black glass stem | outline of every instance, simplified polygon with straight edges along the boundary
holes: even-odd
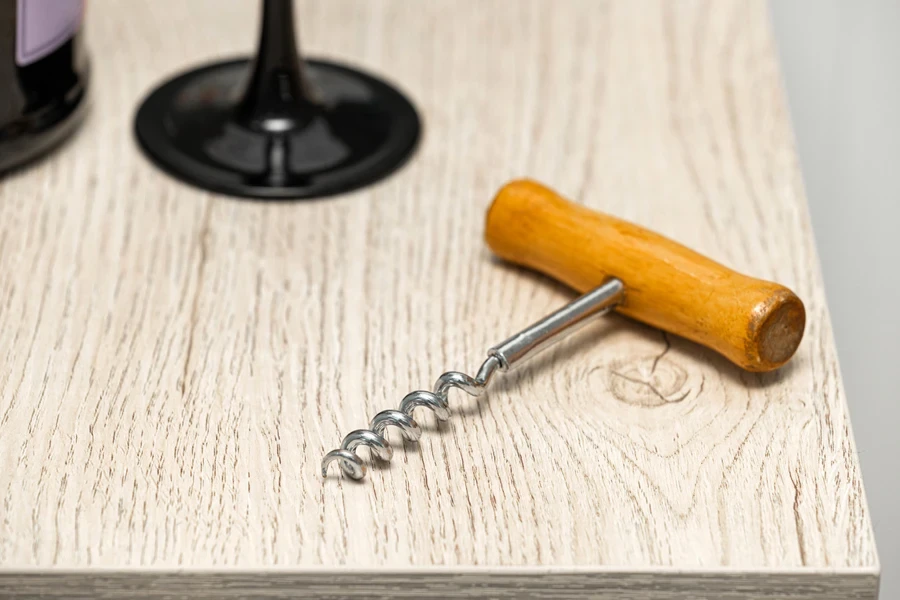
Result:
[[[199,187],[231,195],[263,199],[299,199],[326,196],[351,190],[380,180],[402,165],[415,149],[420,133],[420,122],[414,107],[399,91],[379,78],[334,62],[301,59],[297,49],[292,0],[263,0],[259,42],[256,57],[209,64],[178,75],[152,91],[138,110],[135,127],[140,146],[155,163],[170,174]]]

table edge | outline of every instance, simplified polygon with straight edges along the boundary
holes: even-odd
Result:
[[[475,567],[432,566],[376,569],[345,566],[324,568],[290,566],[247,569],[221,567],[193,568],[138,567],[128,568],[101,567],[76,569],[33,567],[14,568],[0,566],[0,596],[7,598],[102,598],[127,596],[134,599],[191,598],[243,598],[249,596],[264,598],[409,597],[422,598],[531,597],[578,598],[589,592],[592,597],[632,600],[666,600],[694,598],[700,593],[734,600],[780,598],[787,592],[795,600],[877,599],[880,580],[880,567],[804,567],[739,569],[731,567],[685,569],[676,567],[638,568],[599,566]]]

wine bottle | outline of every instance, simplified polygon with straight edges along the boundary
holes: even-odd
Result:
[[[44,154],[73,132],[84,116],[89,75],[89,66],[82,39],[84,0],[0,0],[0,173]]]

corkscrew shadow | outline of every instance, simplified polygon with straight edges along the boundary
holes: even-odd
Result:
[[[492,396],[501,393],[514,393],[527,381],[546,376],[552,372],[564,369],[569,359],[585,351],[596,344],[603,343],[604,339],[618,331],[629,328],[629,324],[623,318],[616,315],[607,315],[606,317],[585,326],[579,331],[574,333],[565,341],[563,346],[541,353],[519,368],[510,372],[496,374],[497,378],[480,398],[470,398],[471,402],[460,402],[453,408],[456,414],[467,416],[480,414],[485,404],[490,401]]]
[[[394,468],[398,468],[396,459],[400,453],[407,455],[414,455],[421,452],[422,448],[420,443],[412,442],[405,440],[389,439],[389,442],[394,450],[394,460],[388,461],[379,460],[371,456],[362,457],[368,469],[375,471],[388,471]],[[422,427],[423,432],[429,431]]]

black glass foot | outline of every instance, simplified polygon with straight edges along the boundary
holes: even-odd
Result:
[[[300,60],[295,39],[292,0],[263,0],[259,50],[253,60],[238,60],[211,64],[179,75],[152,91],[138,110],[135,126],[137,138],[145,153],[164,170],[188,183],[220,193],[262,199],[297,199],[327,196],[357,188],[383,178],[403,164],[415,149],[420,133],[420,122],[414,107],[399,91],[376,77],[336,63]]]
[[[322,107],[302,122],[285,117],[281,131],[277,122],[259,128],[237,118],[237,105],[251,65],[247,59],[214,64],[177,76],[151,93],[141,106],[136,119],[136,135],[147,155],[167,172],[194,185],[225,194],[266,199],[282,199],[319,197],[349,191],[387,176],[405,162],[415,148],[421,129],[416,111],[401,93],[377,78],[337,64],[307,60],[306,75],[321,97]]]

